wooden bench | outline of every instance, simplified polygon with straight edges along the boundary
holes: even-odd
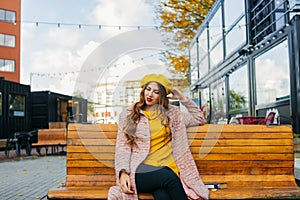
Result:
[[[188,134],[191,150],[199,171],[204,183],[221,182],[226,182],[227,189],[210,190],[210,199],[267,199],[271,198],[284,199],[291,198],[300,199],[300,190],[295,182],[294,173],[294,161],[293,138],[292,131],[289,126],[279,126],[269,127],[262,125],[207,125],[188,128]],[[71,124],[68,131],[66,165],[67,171],[65,188],[52,189],[48,191],[48,199],[107,199],[107,195],[109,187],[115,184],[114,157],[115,146],[117,130],[117,125],[97,124],[89,125],[75,124]],[[152,195],[148,194],[140,194],[139,199],[153,199]]]
[[[60,146],[63,152],[65,145],[66,147],[66,128],[54,128],[52,129],[38,129],[38,142],[36,143],[32,143],[32,147],[34,147],[36,148],[38,153],[41,155],[41,149],[44,148],[45,148],[46,152],[47,155],[49,146],[51,149],[51,153],[57,153],[59,149]]]
[[[48,125],[49,125],[49,129],[66,128],[66,124],[68,123],[64,122],[49,122]]]
[[[2,150],[6,148],[6,146],[7,140],[5,139],[0,139],[0,149]]]

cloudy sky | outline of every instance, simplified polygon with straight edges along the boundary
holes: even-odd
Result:
[[[159,54],[160,44],[153,45],[152,49],[147,46],[147,50],[141,51],[142,46],[132,46],[117,53],[113,50],[117,49],[116,43],[121,44],[124,39],[131,38],[131,43],[136,42],[132,37],[143,39],[151,40],[151,35],[155,35],[154,40],[157,43],[160,37],[153,32],[158,24],[155,15],[152,3],[157,0],[88,0],[22,0],[21,27],[21,83],[26,84],[31,84],[33,91],[40,90],[47,90],[67,94],[72,94],[77,86],[75,82],[78,84],[78,77],[87,63],[96,63],[94,68],[107,67],[107,65],[118,67],[118,66],[131,64],[137,61],[146,60]],[[107,57],[96,61],[90,58],[94,51]],[[142,31],[137,33],[137,26],[149,26],[151,30],[146,33]],[[103,46],[110,45],[107,51],[103,53]],[[128,42],[122,45],[131,45]],[[111,59],[104,62],[103,59]],[[126,33],[132,31],[130,35]],[[102,51],[99,49],[102,45]]]

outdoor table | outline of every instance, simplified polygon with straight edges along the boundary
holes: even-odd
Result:
[[[239,124],[258,124],[266,118],[262,116],[243,116],[241,117],[237,117],[237,118],[239,122]]]

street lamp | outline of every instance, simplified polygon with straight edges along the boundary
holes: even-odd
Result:
[[[108,108],[107,110],[108,106],[108,79],[111,78],[117,78],[120,76],[108,76],[110,77],[106,77],[105,80],[105,94],[106,92],[105,99],[105,122],[108,123]]]

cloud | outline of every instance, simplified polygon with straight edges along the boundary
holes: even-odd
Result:
[[[42,51],[37,51],[32,53],[32,57],[30,69],[35,73],[32,79],[32,90],[50,90],[54,92],[58,92],[71,95],[73,93],[74,85],[76,80],[77,72],[79,71],[82,64],[90,53],[98,46],[98,43],[91,41],[90,42],[79,48],[73,52],[71,49],[65,49],[61,48],[55,49],[46,49]]]
[[[154,18],[153,6],[149,3],[145,2],[142,0],[113,0],[115,1],[107,0],[99,0],[98,4],[91,13],[89,17],[90,21],[103,26],[103,34],[110,37],[121,33],[125,31],[130,31],[139,26],[153,26],[154,22]],[[119,28],[120,25],[121,31]]]
[[[113,25],[127,25],[131,26],[144,25],[149,25],[149,26],[153,25],[153,12],[151,4],[146,3],[141,0],[113,0],[115,1],[107,0],[100,0],[98,5],[95,8],[91,14],[91,19],[96,22],[100,24]]]
[[[276,57],[275,55],[273,59],[268,58],[264,60],[257,59],[255,64],[256,66],[256,85],[258,92],[257,97],[259,103],[266,103],[274,101],[278,97],[285,96],[289,94],[289,80],[290,82],[289,75],[289,68],[288,59],[282,59],[285,60],[281,62],[276,58],[281,58],[285,56],[282,52],[281,56]]]
[[[51,28],[48,33],[43,36],[43,41],[44,39],[46,47],[56,48],[69,49],[73,49],[77,47],[80,42],[81,38],[82,37],[78,31],[74,31],[74,28],[66,28],[62,29],[58,28]]]
[[[30,84],[30,74],[35,73],[32,77],[32,90],[56,90],[52,92],[62,93],[71,95],[73,91],[74,85],[72,81],[76,80],[76,74],[71,73],[80,70],[85,60],[96,47],[113,36],[132,29],[122,27],[121,31],[115,27],[104,27],[100,30],[96,27],[79,27],[75,25],[71,26],[61,25],[59,29],[56,25],[46,25],[40,24],[37,26],[34,24],[22,24],[22,32],[21,71],[21,83]],[[69,20],[74,18],[74,23],[84,23],[93,24],[126,26],[153,25],[153,11],[150,3],[142,0],[95,0],[94,2],[87,5],[80,1],[76,2],[75,10],[81,6],[81,14],[74,11],[62,14],[60,9],[56,13],[52,13],[50,17],[50,22],[53,16],[62,20],[61,22],[73,22]],[[37,12],[41,19],[48,19],[42,14],[41,9],[32,9]],[[78,22],[78,14],[80,14],[82,19]],[[82,12],[90,14],[83,15]],[[53,4],[49,0],[48,4]],[[82,6],[76,5],[81,3]],[[58,15],[62,15],[60,19]],[[54,8],[53,12],[57,11]],[[33,16],[37,13],[32,13]]]

